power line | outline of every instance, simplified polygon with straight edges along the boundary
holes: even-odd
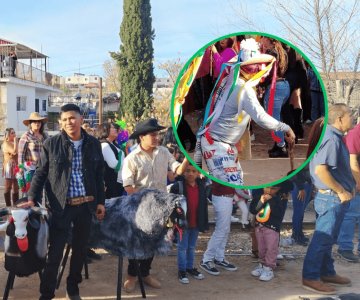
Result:
[[[103,66],[103,64],[96,64],[98,65],[93,65],[82,67],[80,68],[81,70],[86,69],[88,69],[96,67]],[[79,68],[77,68],[78,69],[74,69],[58,72],[56,73],[59,74],[60,74],[72,72],[78,72],[79,70]]]

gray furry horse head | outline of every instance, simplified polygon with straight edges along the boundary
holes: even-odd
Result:
[[[101,222],[94,220],[91,231],[90,246],[97,248],[103,248],[117,255],[121,255],[130,258],[144,259],[152,256],[156,254],[166,254],[170,249],[171,243],[167,238],[168,228],[166,228],[166,223],[174,209],[176,201],[182,198],[183,196],[168,193],[150,189],[145,189],[137,193],[105,201],[106,214],[104,220]]]

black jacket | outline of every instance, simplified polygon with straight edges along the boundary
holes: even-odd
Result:
[[[199,178],[196,180],[199,190],[199,201],[197,213],[197,222],[198,228],[200,232],[203,232],[209,229],[208,218],[207,196],[207,193],[205,184],[205,180]],[[170,193],[179,194],[180,194],[179,184],[183,184],[183,192],[182,194],[187,198],[186,182],[183,180],[175,182],[170,189]]]
[[[37,168],[31,182],[31,186],[28,194],[29,198],[33,199],[37,201],[41,201],[41,196],[44,184],[46,193],[47,205],[53,213],[61,214],[65,206],[70,179],[71,172],[73,151],[72,144],[66,133],[63,130],[62,132],[46,140],[43,146]],[[94,196],[95,200],[87,203],[90,210],[95,210],[97,204],[104,204],[105,199],[104,196],[103,172],[104,163],[101,146],[99,141],[82,130],[83,143],[82,146],[82,161],[84,185],[87,196]]]
[[[269,220],[263,223],[255,222],[258,224],[262,224],[262,225],[271,229],[275,231],[280,232],[281,226],[285,213],[287,206],[287,200],[282,199],[280,194],[277,194],[272,198],[266,202],[269,203],[271,211],[270,215]],[[258,194],[255,198],[253,194],[253,199],[250,204],[250,212],[255,215],[266,206],[259,200],[262,194]]]

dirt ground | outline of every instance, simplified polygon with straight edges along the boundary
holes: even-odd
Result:
[[[270,131],[263,129],[255,123],[253,125],[253,131],[255,135],[255,141],[252,142],[251,150],[253,159],[240,161],[244,174],[244,179],[245,185],[250,186],[265,184],[283,178],[291,170],[290,165],[290,158],[268,158],[268,149],[272,148],[274,142],[271,137]],[[307,139],[311,126],[307,125],[304,125],[304,139],[299,140],[298,144],[295,145],[294,152],[294,163],[296,169],[305,161],[308,144]]]
[[[154,299],[246,299],[262,300],[265,296],[267,300],[299,300],[299,296],[317,300],[320,296],[303,289],[301,285],[301,273],[303,258],[306,248],[299,246],[289,246],[280,250],[287,258],[280,261],[280,267],[276,270],[274,279],[269,282],[261,282],[250,275],[250,271],[256,266],[256,260],[250,256],[250,242],[248,233],[243,232],[238,229],[233,229],[228,245],[227,259],[238,266],[238,270],[234,272],[222,271],[218,277],[205,274],[205,279],[201,281],[190,278],[190,284],[185,285],[180,283],[177,278],[175,249],[167,257],[155,257],[152,272],[162,283],[163,287],[158,290],[146,287],[147,298]],[[82,299],[116,299],[117,266],[118,258],[98,249],[97,252],[102,254],[102,260],[94,262],[89,265],[90,278],[81,282],[80,289]],[[35,274],[27,278],[16,278],[14,288],[10,293],[9,299],[38,299],[39,277]],[[359,264],[345,262],[335,255],[336,260],[335,264],[337,272],[352,278],[352,287],[344,287],[338,288],[339,293],[360,293],[360,287]],[[209,238],[209,234],[202,234],[199,239],[196,262],[198,265]],[[60,287],[56,294],[56,299],[65,299],[65,283],[66,271]],[[140,287],[135,292],[130,294],[122,293],[122,299],[141,299]],[[2,267],[0,274],[0,292],[1,294],[6,284],[7,273]],[[0,265],[4,260],[4,253],[0,251]],[[284,230],[281,235],[285,237],[290,233]],[[124,259],[124,277],[127,263]]]

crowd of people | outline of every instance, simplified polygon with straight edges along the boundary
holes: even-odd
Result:
[[[205,279],[204,272],[214,276],[220,275],[220,270],[235,272],[239,268],[225,257],[225,252],[231,227],[231,220],[234,204],[242,210],[241,227],[250,233],[253,254],[260,262],[250,274],[262,281],[271,281],[275,276],[281,226],[290,194],[294,205],[292,238],[297,244],[308,247],[303,267],[302,282],[304,288],[323,294],[334,294],[337,290],[331,284],[349,285],[351,280],[335,272],[331,251],[334,244],[339,243],[339,254],[349,261],[358,262],[360,257],[353,252],[354,229],[360,218],[359,205],[360,174],[358,159],[360,152],[359,125],[352,129],[353,121],[350,109],[344,104],[335,104],[330,107],[325,136],[310,164],[289,180],[271,187],[251,190],[230,187],[202,177],[199,173],[178,150],[171,128],[162,136],[165,127],[152,118],[137,123],[130,136],[120,120],[112,120],[93,128],[83,121],[80,109],[76,104],[67,104],[61,107],[59,133],[49,137],[45,130],[47,119],[34,112],[22,122],[29,128],[18,141],[13,127],[6,129],[2,150],[4,154],[3,175],[5,179],[4,195],[7,206],[31,207],[43,202],[51,214],[49,247],[46,265],[41,278],[40,299],[52,299],[55,295],[56,278],[69,232],[72,232],[72,253],[66,285],[68,299],[80,299],[78,286],[82,279],[81,271],[89,249],[87,244],[93,215],[100,221],[106,217],[105,200],[133,194],[147,188],[184,195],[187,201],[187,229],[173,239],[177,246],[177,277],[182,284],[188,284],[190,276],[198,280]],[[312,106],[304,100],[309,77],[318,80],[311,69],[306,69],[302,58],[291,48],[269,37],[250,38],[240,37],[225,39],[206,49],[195,86],[202,80],[207,80],[216,86],[216,92],[204,102],[198,99],[190,105],[205,105],[209,98],[213,101],[212,110],[218,105],[223,108],[207,123],[206,117],[196,142],[186,144],[197,148],[195,154],[204,159],[211,174],[226,182],[243,186],[243,174],[238,158],[237,144],[248,127],[250,118],[273,133],[274,145],[269,151],[269,157],[288,157],[287,143],[290,147],[303,137],[302,122],[302,108],[308,108],[307,114],[313,124],[308,140],[307,158],[312,154],[324,128],[324,103],[319,83],[310,83]],[[150,271],[154,257],[141,260],[129,259],[127,274],[124,284],[125,292],[132,293],[136,287],[138,274],[152,288],[161,288],[161,283]],[[210,199],[215,215],[215,227],[197,269],[195,262],[195,251],[199,233],[208,230],[208,199]],[[305,208],[313,198],[316,214],[316,225],[311,242],[302,229]],[[240,69],[230,66],[225,73],[224,63],[235,59],[240,52]],[[227,79],[235,74],[240,78],[235,84]]]
[[[115,121],[102,124],[95,130],[83,130],[80,109],[74,103],[62,106],[60,116],[61,132],[50,138],[45,130],[46,118],[34,112],[23,123],[29,128],[18,141],[12,128],[7,128],[3,145],[5,186],[4,195],[7,206],[29,207],[41,202],[45,190],[47,207],[52,214],[48,255],[40,286],[41,299],[53,299],[55,290],[56,277],[70,228],[73,236],[72,245],[73,249],[69,275],[67,279],[67,294],[70,299],[80,299],[78,285],[81,281],[81,269],[88,250],[87,243],[92,213],[100,220],[106,216],[104,200],[135,193],[145,188],[152,188],[184,195],[187,200],[187,228],[182,235],[176,237],[178,278],[182,284],[189,284],[189,276],[199,280],[206,278],[201,271],[216,276],[220,274],[220,269],[234,272],[239,268],[225,258],[225,251],[230,231],[233,201],[241,207],[244,214],[242,222],[252,241],[252,254],[259,259],[259,265],[250,273],[262,281],[272,280],[276,268],[281,226],[290,193],[294,208],[292,237],[298,245],[309,246],[303,268],[303,287],[324,294],[334,294],[337,290],[330,284],[349,285],[351,280],[335,273],[331,251],[334,244],[338,242],[340,255],[348,261],[359,262],[359,256],[354,253],[354,228],[359,222],[359,207],[360,199],[358,191],[360,184],[358,157],[360,153],[359,138],[360,124],[351,130],[353,123],[350,109],[341,103],[329,107],[329,119],[324,139],[310,164],[290,180],[268,188],[252,190],[236,190],[206,179],[185,159],[179,155],[170,127],[165,135],[160,134],[165,128],[152,118],[138,123],[130,137],[132,147],[122,147],[117,143],[119,134],[123,130]],[[199,265],[201,272],[195,266],[195,251],[199,232],[208,231],[208,198],[214,207],[216,225]],[[310,243],[308,237],[304,235],[302,225],[305,208],[313,198],[316,214],[316,227]],[[146,284],[154,288],[161,288],[161,282],[150,273],[153,258],[139,261],[139,271]],[[124,283],[125,292],[131,293],[135,289],[137,281],[137,260],[129,259],[128,275]],[[314,123],[309,136],[308,156],[313,152],[324,126],[324,118],[319,118]],[[30,189],[19,190],[16,172],[29,172]],[[27,201],[18,202],[19,192],[27,196]],[[27,165],[27,169],[15,170],[18,165]]]

